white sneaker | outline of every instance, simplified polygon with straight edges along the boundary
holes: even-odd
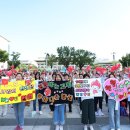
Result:
[[[80,115],[82,115],[82,111],[80,111]]]
[[[101,110],[101,114],[100,112],[101,116],[104,116],[104,114]]]
[[[32,111],[32,116],[33,118],[36,114],[36,111]]]
[[[55,130],[60,130],[60,126],[58,125],[56,125]]]
[[[7,112],[2,112],[1,115],[3,117],[7,115]]]
[[[50,114],[53,114],[53,111],[50,111]]]
[[[39,111],[39,114],[42,115],[44,113],[41,111]]]
[[[119,127],[117,130],[121,130]]]
[[[63,130],[63,125],[60,125],[60,130]]]
[[[93,126],[91,124],[90,126],[90,130],[94,130]]]
[[[95,115],[98,116],[99,116],[99,114],[96,110]]]
[[[84,130],[88,130],[87,125],[84,125]]]
[[[101,110],[100,108],[98,111],[99,116],[104,116],[104,115]]]
[[[3,117],[7,115],[7,113],[5,111],[2,115]]]
[[[109,130],[116,130],[112,128],[112,129]]]

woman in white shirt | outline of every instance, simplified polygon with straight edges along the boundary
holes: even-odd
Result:
[[[109,122],[110,130],[116,130],[114,129],[119,130],[120,130],[120,102],[118,102],[118,109],[116,110],[115,111],[116,101],[110,97],[108,97],[108,106],[109,114],[108,112],[109,118]],[[112,74],[109,74],[109,78],[116,78],[114,73],[110,73]]]
[[[89,123],[90,130],[94,130],[93,126],[91,125],[96,122],[95,114],[94,105],[94,97],[93,96],[89,96],[87,97],[81,97],[81,102],[82,100],[81,104],[82,102],[82,116],[81,121],[84,125],[84,130],[88,130],[88,125]],[[89,74],[84,74],[83,78],[86,79],[90,78]]]
[[[38,85],[40,80],[40,72],[37,72],[35,75],[35,83],[36,95],[36,99],[34,100],[33,101],[33,105],[32,118],[36,113],[36,108],[37,95],[39,91],[38,89]],[[38,103],[39,107],[39,114],[42,115],[43,114],[42,109],[42,105]]]

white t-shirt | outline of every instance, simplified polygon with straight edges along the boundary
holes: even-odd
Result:
[[[94,97],[93,96],[90,96],[86,97],[81,97],[81,99],[82,101],[86,99],[94,99]]]
[[[38,89],[38,84],[40,80],[35,80],[35,89],[39,90]]]

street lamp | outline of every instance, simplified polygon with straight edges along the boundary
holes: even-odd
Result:
[[[127,62],[127,68],[128,66],[128,60]]]
[[[113,61],[115,61],[115,54],[117,53],[113,52],[112,55],[113,53]]]
[[[49,54],[48,53],[44,53],[46,54],[46,59],[45,57],[46,63],[46,69],[48,65],[48,58]]]

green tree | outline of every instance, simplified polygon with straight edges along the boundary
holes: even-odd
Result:
[[[3,50],[0,49],[0,62],[3,62],[8,61],[9,55],[7,51]]]
[[[130,54],[126,54],[126,56],[124,56],[118,61],[123,65],[121,66],[126,67],[130,66]]]
[[[11,54],[12,58],[12,59],[8,61],[9,66],[15,65],[14,66],[14,68],[18,67],[20,63],[19,56],[20,58],[20,53],[18,52],[14,52]]]
[[[92,65],[93,65],[94,62],[96,57],[95,54],[86,50],[80,49],[79,49],[75,51],[75,53],[73,57],[73,62],[72,63],[78,66],[80,69],[81,70],[84,65],[89,65],[87,64]]]
[[[58,63],[64,65],[66,67],[68,67],[71,62],[74,55],[75,49],[74,47],[62,46],[64,47],[59,47],[57,48],[58,58]]]
[[[56,55],[50,54],[52,55],[48,55],[48,65],[52,66],[50,67],[52,68],[54,62],[57,62],[57,58]]]

